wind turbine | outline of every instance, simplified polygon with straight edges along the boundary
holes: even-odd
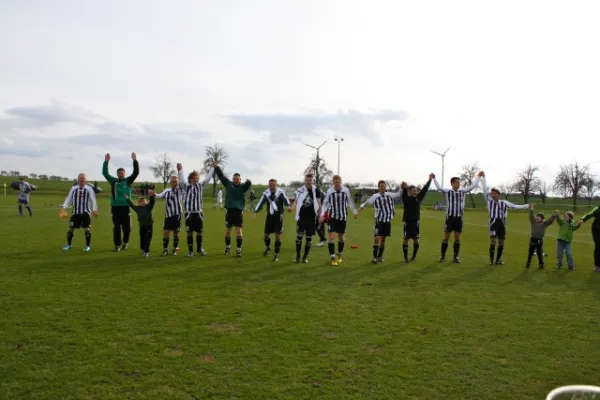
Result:
[[[444,186],[445,182],[444,178],[445,166],[445,157],[451,146],[450,146],[442,153],[435,151],[430,151],[433,153],[441,157],[442,166],[441,183],[442,189]]]
[[[319,179],[319,175],[320,157],[319,151],[322,146],[329,140],[327,138],[322,144],[317,147],[304,143],[305,146],[312,148],[316,150],[316,163],[315,176],[315,180],[318,187],[320,183]]]

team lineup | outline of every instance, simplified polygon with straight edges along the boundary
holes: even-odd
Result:
[[[106,154],[102,169],[103,176],[110,185],[110,201],[113,229],[114,252],[128,249],[131,233],[131,210],[138,216],[140,247],[143,257],[148,257],[153,235],[153,211],[157,198],[164,200],[165,213],[162,238],[163,256],[179,254],[180,227],[185,226],[188,256],[206,255],[203,245],[204,216],[203,209],[203,190],[216,175],[225,191],[219,190],[214,208],[225,208],[224,255],[231,254],[232,233],[235,233],[236,257],[242,257],[244,213],[246,206],[246,192],[250,191],[250,207],[256,217],[263,208],[266,213],[264,228],[264,257],[273,251],[273,261],[278,261],[280,255],[285,211],[293,213],[296,220],[295,263],[307,263],[315,233],[320,237],[317,246],[327,245],[331,265],[336,266],[343,262],[346,228],[350,209],[355,220],[367,206],[374,208],[374,235],[372,264],[384,262],[383,257],[387,239],[391,236],[396,200],[400,198],[403,205],[403,234],[402,251],[405,264],[415,260],[419,249],[421,205],[432,183],[444,196],[446,208],[443,235],[440,248],[439,261],[444,263],[452,237],[452,263],[460,263],[461,234],[463,230],[466,195],[481,185],[489,216],[489,259],[491,265],[502,265],[508,209],[529,210],[531,232],[526,264],[528,269],[537,254],[538,268],[545,268],[543,243],[547,228],[555,221],[559,224],[557,243],[557,268],[562,268],[564,257],[569,270],[575,269],[571,246],[575,231],[585,222],[593,218],[592,232],[595,242],[600,233],[600,207],[595,207],[576,222],[574,214],[569,210],[562,216],[555,210],[547,220],[544,214],[534,212],[534,203],[519,205],[500,199],[500,191],[495,188],[488,189],[485,173],[481,171],[469,186],[461,188],[459,177],[450,178],[450,188],[443,188],[432,173],[420,192],[415,186],[402,182],[399,193],[386,191],[386,183],[382,180],[378,182],[378,191],[357,207],[348,188],[342,185],[342,177],[335,175],[328,190],[324,192],[315,185],[313,175],[305,174],[304,185],[295,191],[295,201],[290,201],[275,179],[270,179],[267,188],[257,200],[250,179],[242,182],[240,174],[235,172],[230,180],[215,162],[201,181],[197,170],[185,175],[182,164],[177,164],[178,174],[170,177],[170,186],[159,193],[150,190],[134,204],[131,199],[132,186],[140,172],[136,154],[132,152],[133,172],[128,177],[124,168],[118,168],[116,178],[109,173],[110,154]],[[75,230],[82,229],[85,237],[84,252],[90,252],[92,239],[91,216],[98,217],[98,205],[94,188],[87,183],[87,174],[80,173],[59,212],[62,218],[68,217],[68,208],[72,207],[64,250],[71,250]],[[18,201],[19,215],[23,216],[23,205],[33,215],[29,200],[32,186],[20,179]],[[594,252],[595,272],[600,272],[600,247],[597,243]],[[409,244],[412,240],[412,253],[409,257]]]

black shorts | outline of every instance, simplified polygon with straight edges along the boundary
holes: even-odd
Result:
[[[348,221],[330,218],[329,218],[328,225],[328,231],[331,233],[345,234],[347,222]]]
[[[70,217],[69,226],[72,229],[89,228],[91,225],[91,218],[90,214],[86,213],[84,214],[74,214]]]
[[[235,209],[226,209],[225,219],[226,225],[227,228],[236,227],[243,227],[243,210]]]
[[[201,213],[188,213],[190,214],[186,214],[186,231],[189,232],[195,232],[201,234],[202,234],[203,230],[203,214]]]
[[[25,199],[18,199],[18,203],[19,205],[21,204],[28,205],[29,203],[29,201]]]
[[[180,231],[181,225],[181,215],[175,215],[177,216],[166,217],[163,224],[163,230],[168,231]]]
[[[490,220],[489,227],[489,236],[492,238],[497,238],[503,240],[506,238],[506,229],[505,225],[503,221],[499,219],[492,219],[494,220]]]
[[[284,214],[282,213],[276,213],[272,215],[268,214],[265,221],[264,234],[280,234],[283,232],[283,228]]]
[[[300,217],[296,224],[296,233],[300,236],[304,235],[309,236],[314,236],[316,232],[316,222],[315,218],[311,217]]]
[[[403,225],[404,231],[404,239],[419,239],[420,235],[420,222],[421,221],[418,220],[414,221],[404,221]]]
[[[447,232],[452,232],[461,233],[463,229],[463,218],[461,217],[451,216],[447,216],[446,219],[444,227],[444,231]]]
[[[375,221],[374,234],[375,237],[381,236],[386,237],[390,237],[391,235],[391,222],[389,222]]]

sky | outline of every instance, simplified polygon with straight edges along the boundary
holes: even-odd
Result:
[[[157,1],[3,0],[0,7],[0,169],[72,177],[83,171],[92,179],[101,179],[101,165],[106,152],[112,155],[111,168],[131,167],[130,152],[137,152],[141,168],[140,180],[152,180],[149,168],[164,151],[188,170],[201,168],[206,146],[220,143],[229,151],[228,173],[236,172],[260,184],[273,177],[283,182],[300,179],[314,150],[303,144],[322,145],[321,154],[336,173],[340,144],[340,173],[346,181],[369,183],[384,179],[424,184],[430,171],[441,177],[441,159],[430,151],[447,151],[444,180],[460,173],[462,165],[477,163],[493,186],[508,183],[530,162],[540,168],[540,179],[552,181],[560,165],[578,161],[600,176],[600,158],[595,141],[600,129],[600,1],[518,0],[514,1],[352,0]]]

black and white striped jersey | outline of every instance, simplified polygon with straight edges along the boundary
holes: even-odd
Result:
[[[506,200],[495,200],[489,195],[485,178],[484,176],[483,181],[483,190],[484,196],[488,210],[489,214],[490,221],[500,220],[504,223],[506,223],[508,209],[528,209],[530,205],[516,205]]]
[[[196,184],[187,183],[187,178],[182,169],[179,173],[180,184],[185,183],[183,184],[184,190],[183,202],[186,214],[195,213],[202,213],[203,207],[203,189],[206,184],[208,184],[213,177],[214,173],[214,168],[211,168],[202,181],[200,181]]]
[[[459,217],[463,216],[464,212],[465,204],[465,198],[467,194],[478,186],[480,178],[476,177],[471,185],[467,187],[454,190],[452,189],[442,188],[437,179],[434,179],[434,183],[437,189],[443,193],[446,203],[446,216],[451,217]]]
[[[383,193],[385,194],[377,193],[374,194],[361,205],[360,208],[363,209],[368,205],[373,205],[375,212],[375,218],[376,222],[390,223],[393,219],[395,215],[395,198],[399,196],[399,194],[387,192]]]
[[[98,207],[96,197],[93,188],[87,184],[82,187],[77,184],[72,186],[62,208],[67,209],[72,203],[72,214],[90,214],[91,211],[98,212]]]
[[[329,188],[326,193],[321,212],[321,216],[324,216],[325,212],[328,212],[329,219],[334,219],[343,221],[347,220],[347,207],[349,206],[353,213],[356,213],[357,211],[349,190],[343,186],[338,191],[333,187]]]
[[[182,215],[182,201],[184,197],[185,191],[185,186],[180,184],[180,186],[175,188],[167,188],[162,192],[156,195],[157,198],[165,199],[165,217],[167,218]]]
[[[268,205],[268,215],[279,215],[283,213],[285,209],[284,207],[291,205],[290,201],[283,190],[277,187],[273,193],[270,189],[265,190],[262,195],[259,201],[254,210],[257,214],[261,210],[263,206]]]

